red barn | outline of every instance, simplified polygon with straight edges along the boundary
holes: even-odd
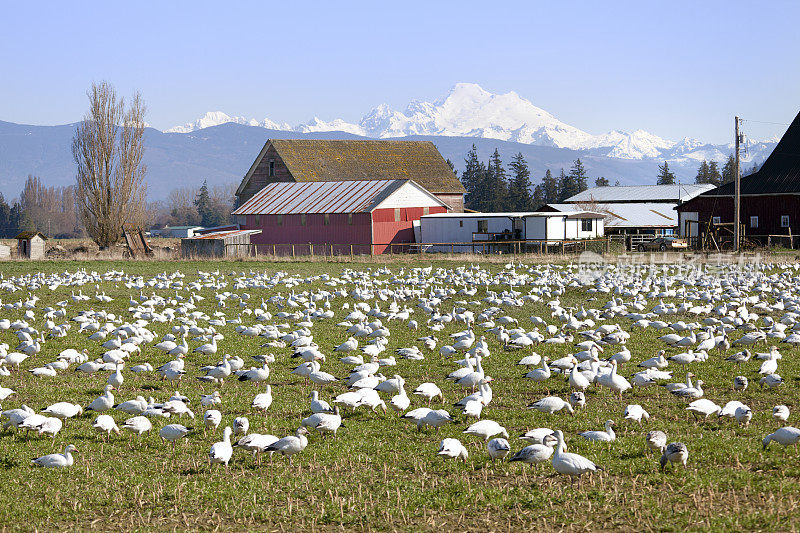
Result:
[[[271,139],[266,142],[237,189],[236,194],[238,205],[242,205],[269,184],[287,182],[323,182],[389,180],[412,180],[443,202],[452,212],[463,212],[465,189],[453,171],[432,143],[425,141],[368,140],[275,139]]]
[[[751,240],[765,242],[769,236],[796,236],[800,231],[800,114],[798,114],[770,155],[758,171],[741,179],[740,222],[744,230],[743,235]],[[731,228],[726,234],[731,233],[734,216],[734,182],[729,182],[678,205],[679,221],[679,230],[683,236],[694,237],[702,236],[711,224],[726,224]]]
[[[448,205],[412,180],[365,180],[361,181],[287,182],[268,184],[233,212],[242,229],[262,230],[260,234],[251,236],[251,242],[263,253],[292,254],[380,254],[386,252],[390,245],[415,243],[413,224],[423,215],[449,212]]]

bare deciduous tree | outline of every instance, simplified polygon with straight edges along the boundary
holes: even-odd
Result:
[[[78,126],[72,143],[72,153],[78,167],[76,197],[81,219],[88,234],[101,248],[115,244],[120,238],[125,224],[141,227],[145,219],[145,203],[146,187],[144,180],[146,168],[142,161],[144,149],[143,140],[145,107],[138,92],[134,95],[130,105],[126,110],[124,98],[117,98],[115,89],[107,82],[95,83],[87,94],[90,102],[89,110],[84,119]]]

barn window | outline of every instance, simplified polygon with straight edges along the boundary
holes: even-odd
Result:
[[[758,216],[751,216],[750,219],[750,227],[753,228],[757,228],[758,226]]]
[[[477,232],[480,233],[488,233],[488,220],[478,220],[477,223]]]
[[[719,216],[716,216],[712,217],[712,223],[715,224],[719,224],[721,223],[721,219]]]
[[[270,160],[269,163],[269,167],[268,176],[270,177],[274,177],[275,175],[275,162],[274,160]]]
[[[464,220],[459,220],[459,227],[463,227],[464,222],[462,221]]]
[[[592,219],[588,218],[583,218],[585,219],[581,219],[581,230],[587,232],[593,231],[592,230]]]
[[[330,223],[330,217],[328,213],[325,213],[324,216],[324,225],[329,225]]]
[[[301,226],[305,226],[306,224],[306,215],[307,214],[304,213],[300,214],[300,224]]]
[[[400,222],[401,220],[401,209],[399,208],[395,208],[394,211],[394,221],[396,222]]]
[[[276,225],[278,226],[282,226],[283,224],[283,216],[282,214],[278,214],[276,218]]]
[[[429,215],[430,213],[430,207],[424,207],[423,210],[423,215]]]
[[[348,225],[352,225],[353,223],[353,215],[352,213],[348,213]]]
[[[790,220],[789,215],[785,215],[781,216],[781,227],[784,228],[789,228],[790,226]]]
[[[255,225],[258,226],[261,224],[260,214],[256,214],[255,217]]]

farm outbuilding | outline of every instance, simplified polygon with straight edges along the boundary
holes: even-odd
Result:
[[[770,241],[781,241],[785,244],[798,243],[794,237],[800,233],[800,147],[800,114],[798,114],[772,152],[758,171],[740,179],[740,220],[743,237],[754,242],[766,243]],[[733,231],[735,182],[729,182],[688,200],[677,207],[681,235],[688,237],[698,237],[712,245],[723,247],[731,245]],[[710,235],[715,235],[714,239],[705,239]]]
[[[18,256],[30,259],[43,259],[45,256],[45,247],[47,238],[41,232],[25,231],[18,234],[16,238],[18,242],[17,249]]]
[[[241,228],[262,230],[260,234],[251,236],[259,252],[287,255],[326,254],[378,254],[395,251],[403,251],[416,241],[412,224],[428,213],[444,213],[448,211],[448,205],[412,180],[362,180],[357,181],[289,182],[268,184],[241,206],[234,211]]]
[[[3,244],[0,244],[0,259],[6,259],[10,257],[11,253],[11,247]]]
[[[196,234],[201,232],[205,229],[201,226],[166,226],[164,228],[150,231],[152,235],[167,238],[188,238],[192,237]]]
[[[268,184],[290,182],[298,183],[319,182],[412,180],[446,205],[449,211],[458,212],[463,211],[465,188],[434,145],[428,141],[287,139],[271,139],[266,142],[237,189],[236,194],[238,205],[243,205]]]
[[[562,241],[596,238],[604,236],[603,214],[589,211],[571,211],[567,213],[555,212],[460,213],[433,214],[422,217],[420,223],[420,242],[425,245],[428,251],[439,252],[452,251],[456,252],[489,251],[499,248],[503,241],[519,242]]]
[[[242,257],[253,255],[251,237],[261,232],[260,230],[253,230],[232,229],[201,234],[188,238],[181,239],[181,256],[185,258],[202,257],[213,257],[217,258],[230,257]]]

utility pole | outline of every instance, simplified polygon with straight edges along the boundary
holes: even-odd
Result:
[[[739,130],[740,120],[737,115],[735,118],[735,154],[734,177],[735,184],[734,205],[734,235],[733,250],[739,253],[741,236],[740,233],[740,134]]]

